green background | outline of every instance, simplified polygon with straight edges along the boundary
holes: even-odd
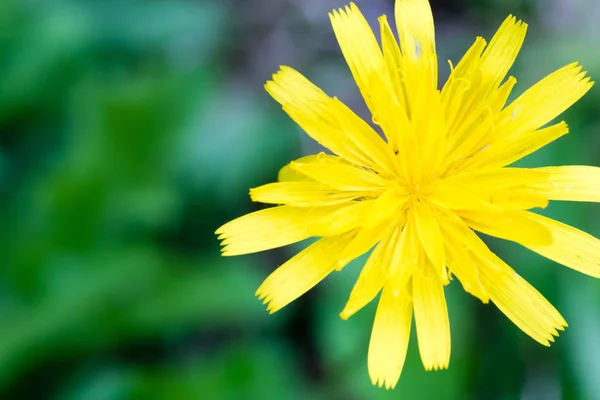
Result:
[[[347,322],[338,318],[363,260],[330,277],[310,293],[273,316],[253,296],[261,280],[298,250],[298,246],[233,258],[221,258],[214,230],[226,221],[262,207],[250,202],[247,189],[275,180],[279,168],[289,160],[320,151],[263,91],[263,83],[283,64],[297,68],[332,95],[337,95],[365,117],[365,109],[331,31],[326,13],[344,2],[319,0],[170,0],[166,1],[90,0],[0,0],[0,399],[116,400],[121,399],[334,399],[600,399],[600,283],[508,243],[489,240],[490,246],[554,303],[571,325],[551,348],[542,347],[522,333],[495,308],[467,295],[455,281],[447,288],[452,330],[452,357],[449,371],[424,372],[413,335],[401,380],[395,392],[371,387],[365,360],[375,304],[370,305]],[[596,21],[600,6],[595,0],[433,1],[442,80],[448,76],[447,58],[456,63],[477,34],[489,38],[510,12],[530,22],[529,36],[512,72],[518,79],[517,94],[548,73],[573,61],[581,61],[595,79],[600,77],[600,33]],[[572,133],[525,160],[523,165],[600,164],[600,92],[597,87],[564,115]],[[599,236],[598,204],[553,204],[543,212]],[[392,0],[357,0],[373,27],[379,14],[393,15]]]

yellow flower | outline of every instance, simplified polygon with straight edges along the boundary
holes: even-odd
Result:
[[[396,0],[395,11],[400,47],[384,15],[380,19],[381,47],[359,9],[354,4],[329,14],[335,35],[361,93],[385,139],[336,98],[331,98],[295,70],[284,66],[266,85],[266,90],[309,135],[336,155],[314,154],[290,163],[280,171],[279,181],[250,190],[252,201],[279,205],[232,220],[217,231],[226,256],[253,253],[294,243],[312,237],[321,238],[274,271],[256,292],[267,303],[269,312],[276,312],[309,290],[325,277],[374,247],[340,316],[345,320],[380,294],[368,352],[368,369],[373,384],[394,388],[403,368],[414,313],[420,354],[426,370],[449,367],[450,331],[444,288],[455,275],[465,290],[486,303],[491,301],[524,332],[545,346],[568,325],[556,309],[539,293],[491,251],[474,231],[517,242],[541,255],[583,273],[600,278],[600,241],[584,232],[526,210],[546,207],[549,200],[600,201],[600,167],[570,166],[527,169],[507,166],[569,132],[564,122],[541,128],[583,96],[593,84],[575,62],[547,76],[507,106],[507,99],[516,82],[514,77],[505,78],[523,43],[527,25],[508,16],[488,45],[479,36],[452,72],[443,89],[439,90],[432,14],[427,0]]]

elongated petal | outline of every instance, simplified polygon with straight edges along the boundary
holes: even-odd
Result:
[[[581,201],[584,202],[600,202],[600,168],[589,166],[561,166],[557,167],[551,167],[539,168],[539,170],[548,173],[549,178],[531,186],[540,190],[551,200]]]
[[[222,241],[223,249],[223,255],[229,256],[252,253],[280,247],[304,240],[311,236],[307,228],[311,222],[336,211],[340,207],[298,208],[286,206],[279,206],[266,209],[251,213],[236,219],[220,227],[216,232]]]
[[[384,142],[372,129],[365,131],[365,125],[346,122],[342,125],[338,117],[340,107],[339,102],[328,96],[320,89],[298,72],[291,68],[283,66],[278,73],[274,74],[272,79],[265,84],[265,88],[270,95],[283,106],[284,111],[315,140],[336,154],[357,165],[369,166],[371,169],[378,170],[385,168],[385,164],[374,160],[379,160],[377,154],[370,156],[369,147],[357,145],[366,141],[372,141],[371,147],[376,146],[384,146]],[[361,119],[347,109],[344,109],[346,116],[351,115],[353,121]],[[379,143],[375,139],[379,139]]]
[[[459,212],[461,216],[470,227],[480,232],[500,238],[517,242],[526,245],[534,245],[549,246],[553,244],[553,237],[551,231],[545,226],[539,222],[529,218],[527,212],[506,212],[496,213],[474,212]]]
[[[462,173],[439,181],[431,190],[433,191],[429,199],[436,204],[444,208],[459,210],[486,211],[495,211],[524,210],[538,207],[545,208],[548,202],[548,197],[528,185],[548,178],[548,174],[543,171],[532,169],[510,168],[486,170],[469,173]]]
[[[271,204],[282,204],[300,207],[306,207],[325,206],[343,203],[365,195],[365,193],[360,191],[345,192],[339,191],[321,183],[312,181],[291,181],[289,182],[279,182],[267,184],[250,190],[250,196],[253,201]]]
[[[358,8],[353,2],[343,9],[334,10],[329,14],[333,29],[343,54],[355,80],[359,88],[365,99],[369,98],[370,88],[370,78],[372,74],[378,74],[384,71],[384,62],[382,53],[376,38],[368,23]]]
[[[423,107],[431,96],[437,95],[437,83],[438,77],[434,25],[430,6],[428,0],[398,0],[395,4],[395,14],[402,55],[402,65],[401,70],[405,96],[407,113],[411,121],[423,122]]]
[[[356,167],[339,163],[321,163],[317,162],[309,163],[299,163],[294,162],[290,167],[294,170],[302,173],[316,181],[323,183],[335,189],[342,191],[381,191],[387,184],[386,180],[374,173],[361,168]]]
[[[532,131],[517,135],[512,135],[501,140],[495,141],[468,160],[463,164],[462,168],[466,170],[484,166],[489,167],[501,167],[509,165],[534,152],[568,133],[569,129],[565,122],[561,122],[554,125],[538,130]]]
[[[480,191],[475,188],[470,189],[461,187],[444,184],[440,184],[429,198],[430,201],[440,207],[453,210],[492,211],[499,212],[504,211],[525,210],[533,208],[545,208],[549,201],[545,195],[532,189],[524,188],[511,188],[490,192],[484,192]]]
[[[415,223],[414,211],[408,210],[404,226],[400,225],[395,229],[401,229],[397,243],[392,245],[392,251],[388,260],[386,260],[388,269],[388,279],[387,286],[397,292],[404,290],[405,286],[410,282],[411,278],[419,266],[419,261],[425,258],[426,256],[419,241],[417,230]]]
[[[401,48],[403,55],[414,59],[435,57],[435,38],[434,23],[430,5],[427,0],[397,0],[395,4],[395,15]]]
[[[512,66],[521,47],[526,33],[527,25],[510,15],[503,23],[481,55],[481,51],[486,42],[481,39],[476,41],[472,48],[473,53],[469,60],[471,65],[462,66],[462,76],[456,76],[455,81],[462,78],[463,83],[456,82],[455,94],[459,96],[457,100],[461,105],[453,116],[454,120],[451,126],[451,132],[456,133],[460,143],[469,137],[467,132],[473,131],[473,138],[463,146],[463,151],[471,149],[478,144],[481,139],[486,137],[486,133],[493,130],[493,125],[489,125],[498,117],[496,115],[504,105],[509,94],[517,80],[509,78],[505,84],[499,86]],[[446,97],[446,102],[454,99]],[[459,88],[465,92],[456,92]],[[480,58],[475,57],[480,54]]]
[[[553,336],[558,336],[558,330],[563,330],[568,325],[561,315],[540,293],[503,262],[493,254],[478,258],[488,268],[482,268],[482,277],[490,298],[503,313],[524,332],[541,344],[548,346],[554,341]]]
[[[348,301],[340,315],[342,319],[347,319],[361,309],[375,298],[382,288],[386,280],[388,272],[387,267],[394,251],[394,247],[397,243],[399,236],[399,229],[398,227],[384,237],[375,248],[369,258],[362,270],[357,281],[352,290]]]
[[[585,274],[598,278],[600,278],[600,240],[582,231],[570,226],[540,215],[533,213],[527,213],[529,219],[545,226],[551,231],[553,238],[553,242],[551,246],[525,245],[525,246],[541,255],[565,266]]]
[[[489,297],[480,279],[479,268],[468,249],[465,248],[462,242],[453,237],[453,232],[449,229],[448,231],[444,230],[445,234],[445,240],[448,263],[448,267],[451,273],[455,275],[461,283],[465,291],[476,297],[486,304],[489,302]]]
[[[456,214],[447,210],[443,210],[443,222],[441,225],[450,272],[457,276],[466,291],[478,298],[484,303],[488,303],[489,298],[482,283],[479,271],[479,267],[473,258],[469,243],[481,247],[481,250],[485,250],[485,243],[473,240],[474,233],[467,227],[462,219]]]
[[[500,27],[490,42],[482,56],[481,70],[484,76],[484,79],[489,80],[492,88],[497,88],[512,66],[521,48],[526,34],[527,26],[524,22],[518,20],[513,16],[509,16]]]
[[[446,270],[446,263],[444,245],[442,233],[437,218],[430,205],[422,201],[414,203],[414,212],[416,229],[424,250],[439,276],[444,283],[448,283],[448,278]]]
[[[478,38],[451,74],[449,79],[443,90],[442,95],[447,115],[447,123],[450,128],[449,135],[453,137],[451,143],[452,155],[449,162],[454,162],[465,158],[485,145],[485,141],[490,132],[494,131],[498,112],[504,105],[509,94],[516,82],[514,78],[509,78],[505,85],[499,86],[514,62],[523,42],[527,26],[521,21],[517,21],[515,17],[509,16],[500,27],[490,42],[489,46],[485,48],[485,40]]]
[[[385,287],[380,298],[376,314],[370,341],[368,356],[368,369],[372,383],[387,389],[394,388],[401,374],[404,364],[409,341],[412,318],[412,307],[411,294],[409,288],[400,292],[395,291]]]
[[[549,179],[549,173],[541,169],[515,168],[493,168],[458,174],[445,179],[443,183],[462,189],[469,189],[469,186],[475,187],[479,191],[497,191],[501,189],[505,189],[519,187],[525,187]]]
[[[594,84],[577,63],[572,63],[547,76],[524,93],[506,108],[503,112],[504,117],[510,119],[505,128],[511,136],[537,129],[550,121],[559,115],[581,98]]]
[[[385,15],[384,15],[379,18],[381,39],[384,61],[391,81],[395,96],[402,110],[406,110],[407,106],[407,103],[402,74],[402,64],[403,66],[402,56],[400,49]]]
[[[385,61],[381,50],[373,32],[368,23],[355,4],[352,3],[344,9],[335,10],[329,14],[334,32],[354,78],[365,101],[371,112],[373,121],[381,127],[389,142],[395,147],[395,133],[398,120],[397,115],[403,112],[394,91],[390,89],[392,78],[388,70],[388,65]]]
[[[470,251],[479,266],[479,276],[489,298],[516,325],[527,334],[540,343],[547,346],[554,340],[552,336],[558,336],[557,330],[561,330],[568,325],[555,308],[538,292],[492,252],[486,246],[466,225],[457,225],[455,227],[460,239]]]
[[[474,43],[467,51],[455,68],[452,68],[450,75],[442,90],[442,102],[446,108],[445,116],[449,126],[457,126],[473,103],[468,100],[471,98],[470,92],[473,88],[473,82],[475,75],[479,70],[481,62],[481,55],[486,45],[486,41],[482,37],[477,37]],[[458,120],[457,124],[454,123]]]
[[[329,238],[323,238],[314,243],[283,264],[265,279],[255,294],[268,305],[267,309],[272,313],[276,312],[308,291],[335,269],[339,252],[349,243],[353,233]]]
[[[413,275],[412,283],[413,287],[414,310],[420,355],[424,366],[426,370],[435,370],[448,368],[450,357],[451,344],[450,337],[450,327],[443,285],[437,270],[425,259],[421,269]]]
[[[374,204],[375,200],[365,200],[361,201],[354,201],[337,206],[336,209],[329,213],[315,216],[308,224],[307,229],[308,233],[312,236],[333,236],[345,233],[361,226],[365,224],[363,217],[370,207]]]
[[[337,156],[331,155],[321,152],[321,153],[305,156],[298,159],[289,163],[280,169],[278,176],[278,182],[293,181],[309,181],[313,180],[305,175],[292,169],[291,166],[293,162],[302,163],[321,163],[325,162],[332,163],[339,163],[347,165],[351,165],[346,161],[342,158]]]
[[[442,163],[445,155],[446,139],[447,126],[443,118],[443,110],[441,102],[441,96],[438,91],[434,91],[428,95],[417,95],[414,103],[416,110],[412,113],[413,122],[415,126],[415,139],[416,147],[413,151],[420,153],[418,157],[413,157],[420,162],[419,170],[415,172],[413,176],[418,177],[427,181],[439,173],[439,167]],[[420,91],[419,94],[424,94],[424,91]]]
[[[364,221],[364,225],[340,256],[339,263],[341,267],[369,250],[379,241],[401,221],[399,211],[404,207],[406,200],[390,190],[379,197],[361,217]]]
[[[336,97],[331,104],[330,110],[336,118],[341,131],[351,140],[353,146],[363,151],[373,163],[365,165],[371,169],[389,177],[396,170],[394,162],[394,154],[392,150],[373,129],[370,125],[360,118],[341,102]],[[393,122],[397,125],[401,125],[402,119],[396,118]],[[388,106],[392,100],[383,99],[383,102]],[[392,107],[388,112],[395,112],[397,107]],[[376,164],[376,168],[371,167]]]

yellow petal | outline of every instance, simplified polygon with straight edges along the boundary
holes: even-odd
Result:
[[[528,132],[517,135],[511,135],[491,143],[485,148],[464,163],[462,169],[472,169],[478,167],[502,167],[510,164],[534,152],[566,134],[569,132],[568,126],[564,121],[543,129]]]
[[[424,108],[431,96],[437,95],[437,82],[438,78],[435,42],[434,24],[430,6],[428,0],[398,0],[395,4],[395,14],[402,55],[402,64],[401,69],[402,81],[406,98],[406,111],[411,121],[424,121]]]
[[[321,153],[305,156],[295,160],[295,162],[302,163],[326,162],[333,163],[342,163],[347,165],[351,165],[342,158],[337,156],[331,155],[321,152]],[[310,181],[312,179],[303,174],[296,171],[292,170],[291,165],[294,161],[292,161],[280,169],[278,176],[278,182],[293,181],[301,181],[306,180]]]
[[[346,61],[359,88],[366,100],[369,98],[369,79],[372,73],[378,74],[385,71],[383,57],[382,53],[376,38],[368,23],[358,8],[353,2],[344,9],[333,10],[329,15],[334,32]]]
[[[447,123],[450,127],[457,126],[456,121],[461,122],[465,114],[472,105],[470,91],[475,89],[473,84],[474,76],[478,72],[481,62],[481,55],[486,45],[486,41],[482,37],[477,37],[475,41],[462,58],[456,67],[452,69],[449,77],[442,90],[442,101],[446,110],[445,115]]]
[[[369,149],[355,144],[365,140],[364,124],[355,129],[352,123],[342,126],[336,113],[339,106],[336,101],[327,95],[298,72],[289,67],[282,66],[279,72],[273,75],[272,79],[265,84],[265,88],[270,95],[283,106],[283,108],[298,125],[304,129],[309,136],[336,154],[357,165],[369,166],[373,170],[385,168],[385,164],[375,162],[377,155],[371,157],[368,153]],[[379,136],[374,131],[369,133],[368,139]],[[347,109],[346,114],[350,113],[353,117],[353,121],[360,118]],[[380,146],[385,144],[379,137]],[[355,138],[355,134],[361,137]]]
[[[447,127],[443,117],[443,110],[441,100],[441,96],[438,91],[434,91],[426,96],[425,91],[419,91],[423,96],[417,95],[414,101],[415,110],[412,116],[412,121],[415,126],[415,141],[417,148],[413,150],[419,153],[418,159],[420,164],[419,169],[412,174],[419,181],[425,180],[427,181],[439,175],[439,166],[443,163],[445,154],[446,144],[446,137]]]
[[[552,336],[558,336],[557,330],[562,330],[567,324],[555,308],[538,292],[492,252],[485,245],[469,228],[463,226],[460,238],[470,250],[479,267],[479,275],[489,297],[504,314],[524,332],[540,343],[547,346],[554,340]]]
[[[489,92],[484,100],[477,102],[471,106],[469,111],[449,132],[450,139],[447,148],[448,155],[445,164],[447,170],[465,168],[464,162],[488,147],[495,134],[498,113],[505,105],[506,101],[516,82],[515,78],[509,77],[507,81],[496,90]]]
[[[373,384],[387,389],[394,388],[401,374],[405,360],[409,341],[412,318],[412,302],[409,287],[399,293],[384,286],[377,310],[370,341],[368,355],[368,368],[370,377]]]
[[[300,207],[304,207],[327,206],[347,202],[362,196],[366,193],[358,191],[350,192],[341,192],[321,183],[312,181],[287,181],[267,184],[250,190],[250,196],[253,201],[271,204],[283,204]],[[372,194],[375,192],[368,192]]]
[[[340,128],[348,137],[356,148],[362,149],[376,167],[371,169],[389,177],[396,169],[394,163],[394,154],[392,150],[374,130],[370,125],[356,115],[346,106],[335,97],[330,106],[331,111],[337,120]],[[397,118],[393,121],[399,125],[402,121]],[[394,108],[388,111],[392,112],[397,110]],[[390,102],[385,100],[386,104]]]
[[[328,104],[331,100],[323,91],[294,69],[286,66],[281,66],[279,71],[273,75],[271,80],[265,82],[265,89],[302,128],[315,140],[336,153],[341,152],[343,156],[353,160],[358,157],[351,149],[344,149],[343,142],[339,143],[341,136],[331,115],[327,112]]]
[[[531,220],[546,226],[551,231],[553,238],[553,243],[549,246],[545,246],[525,245],[530,249],[549,259],[580,272],[600,279],[600,240],[582,231],[570,226],[540,215],[533,213],[526,213]]]
[[[402,72],[402,56],[396,40],[385,15],[383,15],[378,20],[380,24],[381,41],[382,45],[384,60],[396,98],[400,107],[405,111],[408,104],[405,96],[406,96],[403,85]]]
[[[481,71],[484,76],[484,79],[489,81],[492,88],[497,88],[512,66],[521,48],[526,34],[527,24],[521,21],[517,21],[514,16],[509,16],[500,27],[490,42],[482,56],[481,65]]]
[[[312,220],[308,223],[307,230],[311,236],[335,236],[347,232],[363,225],[365,221],[362,218],[370,207],[372,207],[374,200],[365,200],[361,201],[354,201],[338,206],[337,209],[325,215],[312,217]]]
[[[368,171],[364,169],[338,163],[305,163],[293,162],[291,166],[292,169],[302,173],[316,181],[323,183],[337,190],[344,191],[381,191],[387,185],[387,181],[376,174]]]
[[[475,210],[488,211],[494,208],[486,199],[472,191],[467,192],[460,190],[456,187],[444,184],[439,184],[432,195],[427,198],[436,205],[442,208],[454,210]]]
[[[470,249],[466,243],[472,241],[474,233],[468,228],[460,217],[446,210],[443,214],[443,223],[441,224],[448,262],[448,266],[451,273],[455,274],[467,292],[478,298],[484,303],[488,303],[489,298],[481,281],[479,271],[479,267],[474,260]],[[486,246],[481,242],[474,241],[482,247]]]
[[[427,198],[441,207],[454,210],[497,211],[522,210],[539,207],[543,208],[547,206],[548,198],[542,193],[527,185],[538,182],[548,177],[546,172],[535,169],[507,168],[462,173],[448,177],[438,182],[430,189],[433,193]]]
[[[525,210],[533,208],[545,208],[548,203],[547,197],[533,189],[523,188],[508,188],[489,192],[481,191],[476,188],[468,188],[443,183],[438,185],[432,195],[428,197],[431,202],[440,207],[452,210],[493,211],[497,212],[504,211]]]
[[[303,208],[285,206],[269,208],[248,214],[229,222],[218,229],[216,233],[222,241],[224,256],[229,256],[252,253],[280,247],[304,240],[311,236],[307,228],[312,221],[326,215],[333,213],[339,207]]]
[[[395,16],[400,42],[402,54],[406,57],[414,59],[424,58],[428,59],[432,58],[435,62],[435,38],[434,23],[430,5],[427,0],[397,0],[395,4]]]
[[[465,291],[476,297],[486,304],[490,301],[481,281],[478,267],[470,253],[461,242],[453,238],[448,234],[445,239],[449,271],[456,276],[461,283]]]
[[[268,305],[267,309],[272,313],[276,312],[308,291],[335,269],[337,258],[340,252],[348,243],[351,239],[352,233],[338,236],[320,239],[302,251],[282,265],[266,278],[256,292],[257,297]]]
[[[530,186],[538,189],[542,192],[551,200],[581,201],[584,202],[600,202],[600,168],[589,166],[560,166],[558,167],[547,167],[537,169],[548,174],[548,178],[538,183]]]
[[[343,9],[334,10],[329,14],[333,29],[343,54],[362,95],[373,116],[373,121],[381,127],[389,140],[394,141],[394,112],[398,103],[394,92],[390,89],[391,79],[381,50],[373,32],[368,23],[358,8],[353,2]]]
[[[558,330],[563,330],[568,325],[560,314],[540,293],[497,257],[491,251],[489,255],[480,255],[479,259],[484,265],[481,275],[490,298],[503,313],[524,332],[541,344],[548,346],[554,341],[553,336],[558,336]]]
[[[450,170],[462,167],[462,163],[480,150],[488,140],[489,132],[492,131],[496,116],[491,110],[490,102],[481,102],[479,106],[474,108],[461,122],[455,129],[451,129],[450,133],[451,137],[447,151],[448,155],[445,161],[445,169]]]
[[[444,245],[442,233],[436,216],[430,205],[422,201],[418,201],[414,203],[414,213],[416,229],[424,250],[443,283],[448,283]]]
[[[413,275],[418,268],[421,261],[426,257],[420,244],[415,224],[414,212],[410,210],[407,212],[405,224],[396,226],[397,233],[395,243],[390,243],[390,252],[386,261],[388,272],[388,277],[386,286],[395,293],[403,291]]]
[[[577,63],[572,63],[550,74],[525,92],[503,111],[503,117],[508,120],[505,128],[509,135],[516,135],[536,129],[549,122],[567,109],[583,96],[594,84]]]
[[[476,171],[457,174],[444,179],[444,184],[462,189],[468,189],[472,187],[478,191],[497,191],[501,189],[506,189],[518,187],[524,187],[549,179],[549,174],[541,169],[513,168],[493,168],[495,169],[476,170]]]
[[[547,227],[540,223],[529,218],[527,212],[507,212],[495,213],[473,212],[459,212],[459,214],[470,227],[482,233],[500,238],[517,242],[526,245],[537,245],[548,246],[553,244],[553,237],[551,232]]]
[[[412,283],[413,287],[414,310],[419,349],[425,370],[435,370],[448,368],[451,347],[450,334],[450,327],[443,285],[438,272],[426,259],[420,270],[413,275]]]
[[[494,113],[496,113],[503,109],[507,102],[509,97],[517,82],[516,78],[510,75],[505,82],[495,91],[493,93],[493,109]]]
[[[347,319],[366,305],[375,298],[385,283],[387,276],[387,267],[394,251],[394,247],[397,243],[400,228],[396,228],[384,237],[375,248],[369,258],[362,270],[357,281],[352,290],[348,301],[340,315],[342,319]]]
[[[527,26],[522,21],[518,21],[513,16],[509,16],[500,27],[485,50],[485,40],[478,38],[453,72],[443,90],[443,101],[445,105],[450,135],[454,135],[452,148],[454,154],[451,161],[469,156],[469,154],[484,146],[481,142],[486,139],[487,135],[495,130],[497,112],[503,107],[510,92],[516,82],[515,78],[509,79],[502,87],[500,84],[510,69],[520,49],[524,39]]]
[[[388,190],[376,200],[372,204],[370,208],[361,216],[364,222],[363,226],[358,233],[340,256],[339,261],[340,266],[344,266],[354,259],[367,252],[401,221],[401,215],[399,212],[404,206],[406,199],[400,197],[392,191]]]

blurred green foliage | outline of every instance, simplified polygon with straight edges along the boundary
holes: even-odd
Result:
[[[224,1],[6,0],[0,1],[0,250],[0,399],[116,400],[121,399],[468,399],[599,399],[600,284],[505,243],[489,243],[556,305],[572,325],[551,349],[541,348],[510,324],[494,307],[481,305],[453,283],[447,291],[452,322],[453,354],[450,371],[425,373],[413,339],[405,369],[396,392],[372,388],[366,370],[366,353],[375,305],[371,305],[347,322],[337,318],[363,262],[359,260],[280,313],[270,317],[252,294],[263,278],[296,251],[297,247],[231,259],[220,258],[214,230],[227,220],[256,209],[247,196],[248,188],[273,180],[280,166],[304,153],[306,144],[291,121],[263,94],[257,59],[273,73],[279,64],[294,62],[275,53],[263,58],[265,31],[275,32],[279,22],[298,18],[298,4],[291,0],[275,8],[260,0],[248,1],[251,7]],[[600,76],[600,56],[591,50],[597,38],[534,34],[514,72],[522,80],[519,90],[569,61],[580,59],[595,77]],[[524,161],[533,165],[573,163],[598,164],[598,93],[595,89],[565,116],[574,133]],[[444,24],[474,26],[468,19],[474,16],[499,22],[504,17],[506,2],[476,0],[449,13]],[[548,214],[600,235],[599,209],[593,204],[550,206]],[[441,35],[439,46],[456,50],[455,61],[475,32],[468,37]],[[343,71],[345,87],[352,82],[337,49],[330,50],[337,71]],[[535,16],[533,3],[516,1],[513,9]],[[310,39],[302,28],[290,43]],[[295,55],[311,52],[298,45]],[[326,13],[316,24],[327,26]],[[319,71],[318,55],[310,68]]]

